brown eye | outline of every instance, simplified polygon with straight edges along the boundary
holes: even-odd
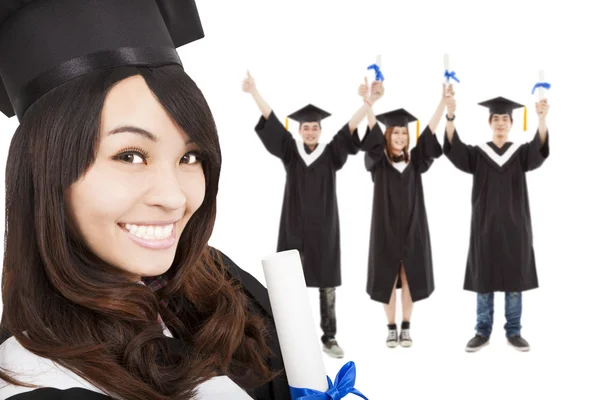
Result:
[[[132,164],[136,164],[145,163],[145,157],[143,154],[136,152],[125,152],[127,153],[122,153],[116,157],[119,160],[128,163]]]
[[[201,163],[201,159],[199,154],[198,153],[192,152],[193,153],[188,153],[181,158],[182,162],[186,164],[197,164]]]

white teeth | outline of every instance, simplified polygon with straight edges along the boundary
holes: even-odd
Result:
[[[123,226],[132,234],[139,238],[142,238],[146,240],[162,240],[166,239],[172,235],[174,224],[165,225],[161,226],[156,225],[152,226],[136,225],[127,223]]]

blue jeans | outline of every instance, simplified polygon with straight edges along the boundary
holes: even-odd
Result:
[[[521,327],[522,303],[522,292],[505,292],[505,313],[506,323],[504,327],[507,337],[511,337],[520,335]],[[493,323],[494,307],[494,292],[489,293],[477,293],[477,321],[476,330],[478,335],[488,338],[491,336]]]

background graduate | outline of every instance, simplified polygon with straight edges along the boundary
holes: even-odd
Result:
[[[321,121],[331,114],[312,105],[307,106],[288,116],[299,122],[299,135],[302,140],[295,140],[291,133],[283,126],[271,108],[257,90],[254,78],[248,73],[242,85],[243,90],[251,94],[262,114],[255,130],[268,151],[275,156],[281,159],[286,171],[286,180],[283,205],[281,215],[277,251],[295,249],[300,252],[307,286],[319,288],[323,350],[332,357],[341,358],[344,354],[336,339],[335,288],[341,285],[340,239],[339,222],[336,189],[336,172],[342,168],[349,156],[359,153],[360,143],[356,129],[367,108],[365,103],[326,145],[318,142],[321,134]]]
[[[468,352],[476,351],[488,344],[492,330],[494,310],[494,292],[505,292],[505,329],[508,343],[520,351],[529,351],[529,344],[521,336],[522,292],[539,287],[533,245],[532,228],[526,179],[526,173],[540,167],[549,155],[549,142],[546,118],[549,108],[546,98],[535,104],[539,124],[533,140],[519,146],[507,140],[513,122],[512,111],[524,106],[501,97],[479,103],[489,109],[489,124],[492,131],[492,141],[475,146],[462,143],[454,124],[456,104],[452,88],[451,95],[447,100],[447,123],[443,150],[448,159],[460,170],[473,175],[471,232],[464,286],[465,290],[477,292],[477,317],[476,334],[468,343],[466,348]]]
[[[202,93],[182,68],[176,48],[204,36],[194,1],[104,0],[98,3],[73,0],[14,1],[0,9],[0,110],[9,117],[16,114],[20,122],[8,152],[6,183],[6,235],[2,285],[2,343],[0,347],[0,399],[172,399],[290,399],[290,395],[265,288],[217,250],[207,247],[216,216],[216,199],[222,158],[214,120]],[[164,286],[155,292],[157,279]]]
[[[414,302],[427,298],[434,290],[434,281],[430,238],[421,175],[429,170],[435,159],[441,156],[442,149],[435,135],[435,131],[442,117],[445,106],[445,88],[439,103],[428,125],[418,137],[415,147],[410,149],[409,123],[415,121],[415,117],[402,108],[376,116],[386,127],[385,134],[381,130],[372,109],[368,110],[368,128],[361,148],[365,153],[365,164],[372,177],[374,188],[367,284],[367,292],[373,300],[383,303],[388,321],[388,336],[386,341],[387,347],[395,347],[399,344],[405,347],[411,346],[410,321]],[[402,312],[403,318],[399,338],[396,323],[396,291],[402,289]],[[364,83],[359,90],[359,95],[366,96],[367,89]]]

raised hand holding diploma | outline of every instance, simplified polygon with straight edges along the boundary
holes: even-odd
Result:
[[[366,400],[368,399],[354,388],[356,374],[354,362],[350,362],[343,366],[337,375],[334,384],[326,374],[311,312],[308,294],[299,253],[297,250],[288,250],[273,255],[262,260],[270,301],[287,377],[290,387],[291,396],[293,400],[339,400],[352,393]]]

